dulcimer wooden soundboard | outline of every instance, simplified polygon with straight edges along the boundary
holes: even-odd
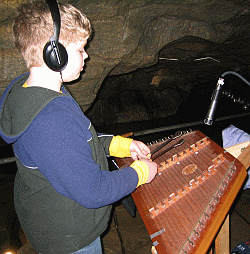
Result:
[[[185,254],[194,253],[199,254],[207,252],[240,189],[246,177],[247,173],[245,166],[236,158],[198,130],[185,133],[173,141],[178,143],[178,139],[185,139],[182,144],[170,150],[154,160],[158,165],[158,173],[154,180],[149,184],[145,184],[137,188],[132,194],[133,199],[156,249],[158,254]],[[171,147],[172,143],[168,138],[152,142],[148,145],[152,151],[165,142],[169,142],[164,149]],[[116,158],[115,160],[119,168],[126,167],[132,163],[131,158]]]

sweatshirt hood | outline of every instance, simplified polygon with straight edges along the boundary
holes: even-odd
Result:
[[[13,143],[24,133],[31,123],[35,117],[50,101],[56,98],[65,95],[60,93],[47,89],[40,87],[30,87],[26,88],[22,86],[27,80],[29,76],[29,73],[26,73],[13,80],[10,84],[6,89],[3,94],[0,100],[0,135],[6,143]]]

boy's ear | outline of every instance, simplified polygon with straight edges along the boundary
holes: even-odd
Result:
[[[43,57],[44,61],[49,68],[54,71],[59,72],[63,70],[66,66],[68,61],[68,56],[67,52],[65,48],[61,43],[54,41],[48,41],[44,47],[43,53]]]

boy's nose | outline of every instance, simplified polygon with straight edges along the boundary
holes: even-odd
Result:
[[[84,60],[88,58],[89,57],[87,53],[85,51],[85,54],[83,56]]]

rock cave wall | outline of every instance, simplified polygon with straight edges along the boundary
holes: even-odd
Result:
[[[82,108],[98,124],[103,121],[110,121],[110,115],[114,116],[113,122],[132,121],[166,116],[176,113],[179,105],[187,96],[195,84],[205,80],[216,79],[224,71],[228,69],[238,70],[249,68],[249,48],[248,44],[250,27],[250,4],[246,1],[222,0],[218,1],[206,0],[197,1],[193,0],[150,0],[95,0],[91,1],[83,0],[62,0],[61,2],[71,3],[85,13],[92,23],[94,30],[94,36],[88,47],[89,60],[81,79],[69,86],[70,91]],[[5,0],[0,2],[0,75],[1,79],[0,88],[0,95],[11,80],[27,70],[21,57],[13,47],[11,36],[11,26],[14,15],[14,9],[22,2],[27,2],[31,0]],[[100,111],[107,110],[107,114],[103,115]],[[108,102],[108,107],[103,107],[103,104]],[[124,95],[119,98],[116,93]],[[131,116],[130,110],[135,111]],[[144,74],[142,68],[146,68]],[[123,110],[118,108],[123,106]],[[119,104],[114,105],[115,101]]]

